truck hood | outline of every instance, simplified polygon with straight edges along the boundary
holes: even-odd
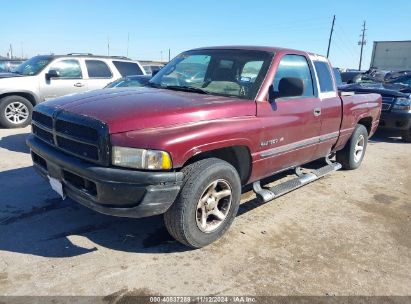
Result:
[[[45,106],[97,119],[104,122],[108,125],[110,134],[149,128],[154,128],[203,121],[237,117],[252,116],[256,114],[256,106],[254,101],[227,97],[201,94],[161,89],[145,88],[115,88],[111,89],[104,89],[66,96],[43,103],[39,106]]]

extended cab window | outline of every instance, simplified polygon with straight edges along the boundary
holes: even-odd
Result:
[[[116,67],[119,72],[123,77],[127,76],[136,75],[142,75],[143,73],[138,64],[130,62],[114,61],[113,62],[114,66]],[[152,72],[148,72],[146,73],[150,73]]]
[[[107,64],[102,61],[98,60],[87,60],[85,61],[89,77],[90,78],[111,78],[112,74]]]
[[[62,60],[57,62],[53,64],[52,65],[49,70],[55,70],[59,73],[59,77],[57,79],[67,78],[70,79],[77,79],[82,78],[82,73],[80,65],[78,61],[73,59],[69,59],[65,60]]]
[[[330,70],[329,65],[327,62],[319,61],[314,61],[314,65],[316,70],[319,81],[320,86],[320,90],[322,93],[327,92],[331,92],[335,91],[333,81]]]
[[[285,55],[281,60],[277,69],[273,83],[274,94],[277,95],[279,92],[279,84],[282,78],[299,78],[303,81],[304,87],[303,94],[297,96],[309,97],[314,95],[313,83],[311,73],[307,60],[304,56],[296,55]],[[296,96],[289,96],[292,97],[298,97]]]

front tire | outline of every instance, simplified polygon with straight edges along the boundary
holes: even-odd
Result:
[[[241,184],[239,176],[235,168],[230,164],[222,160],[215,158],[210,158],[195,162],[183,168],[184,178],[182,188],[175,202],[164,215],[164,219],[165,225],[168,231],[175,239],[183,244],[193,248],[201,248],[217,240],[227,231],[234,219],[237,213],[240,201],[241,191]]]
[[[356,127],[351,137],[347,143],[344,148],[336,153],[336,158],[337,162],[341,163],[343,169],[348,170],[353,170],[358,168],[361,164],[365,154],[368,141],[368,134],[367,130],[364,126],[359,124]]]
[[[19,96],[14,95],[12,96],[7,96],[1,99],[0,100],[0,125],[6,128],[19,128],[24,127],[30,124],[33,109],[33,105],[25,97]]]

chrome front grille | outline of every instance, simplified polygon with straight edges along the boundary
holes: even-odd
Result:
[[[109,165],[109,138],[107,125],[102,122],[92,118],[74,114],[60,110],[57,110],[40,105],[34,110],[32,118],[32,131],[35,136],[52,146],[67,153],[92,162],[104,165]]]

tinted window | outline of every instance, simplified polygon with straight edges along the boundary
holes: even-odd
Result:
[[[55,70],[59,73],[60,77],[58,78],[82,78],[82,73],[80,65],[78,61],[73,59],[67,59],[69,60],[64,60],[57,62],[53,64],[52,65],[49,70]]]
[[[142,75],[143,73],[138,65],[139,64],[129,62],[113,61],[113,63],[119,72],[122,76],[137,75]],[[152,73],[150,72],[152,71],[148,72],[146,73]]]
[[[86,60],[86,65],[88,72],[89,78],[111,78],[112,74],[109,68],[106,63],[103,62],[98,60]]]
[[[345,83],[350,83],[353,79],[356,76],[362,73],[358,72],[344,72],[342,73],[341,74],[342,82]]]
[[[341,74],[338,68],[333,68],[334,74],[336,81],[337,86],[338,86],[342,85],[342,81]]]
[[[401,84],[411,86],[411,77],[407,78],[405,77],[403,78],[397,79],[391,82],[398,84]]]
[[[334,86],[333,81],[329,67],[329,66],[327,62],[315,61],[314,64],[318,77],[320,85],[320,91],[323,92],[330,92],[334,91]]]
[[[276,73],[273,84],[274,91],[278,94],[278,87],[281,79],[285,77],[289,77],[298,78],[302,79],[304,84],[304,91],[302,95],[307,97],[314,95],[313,84],[310,69],[307,61],[305,57],[298,55],[285,55],[281,60]]]

